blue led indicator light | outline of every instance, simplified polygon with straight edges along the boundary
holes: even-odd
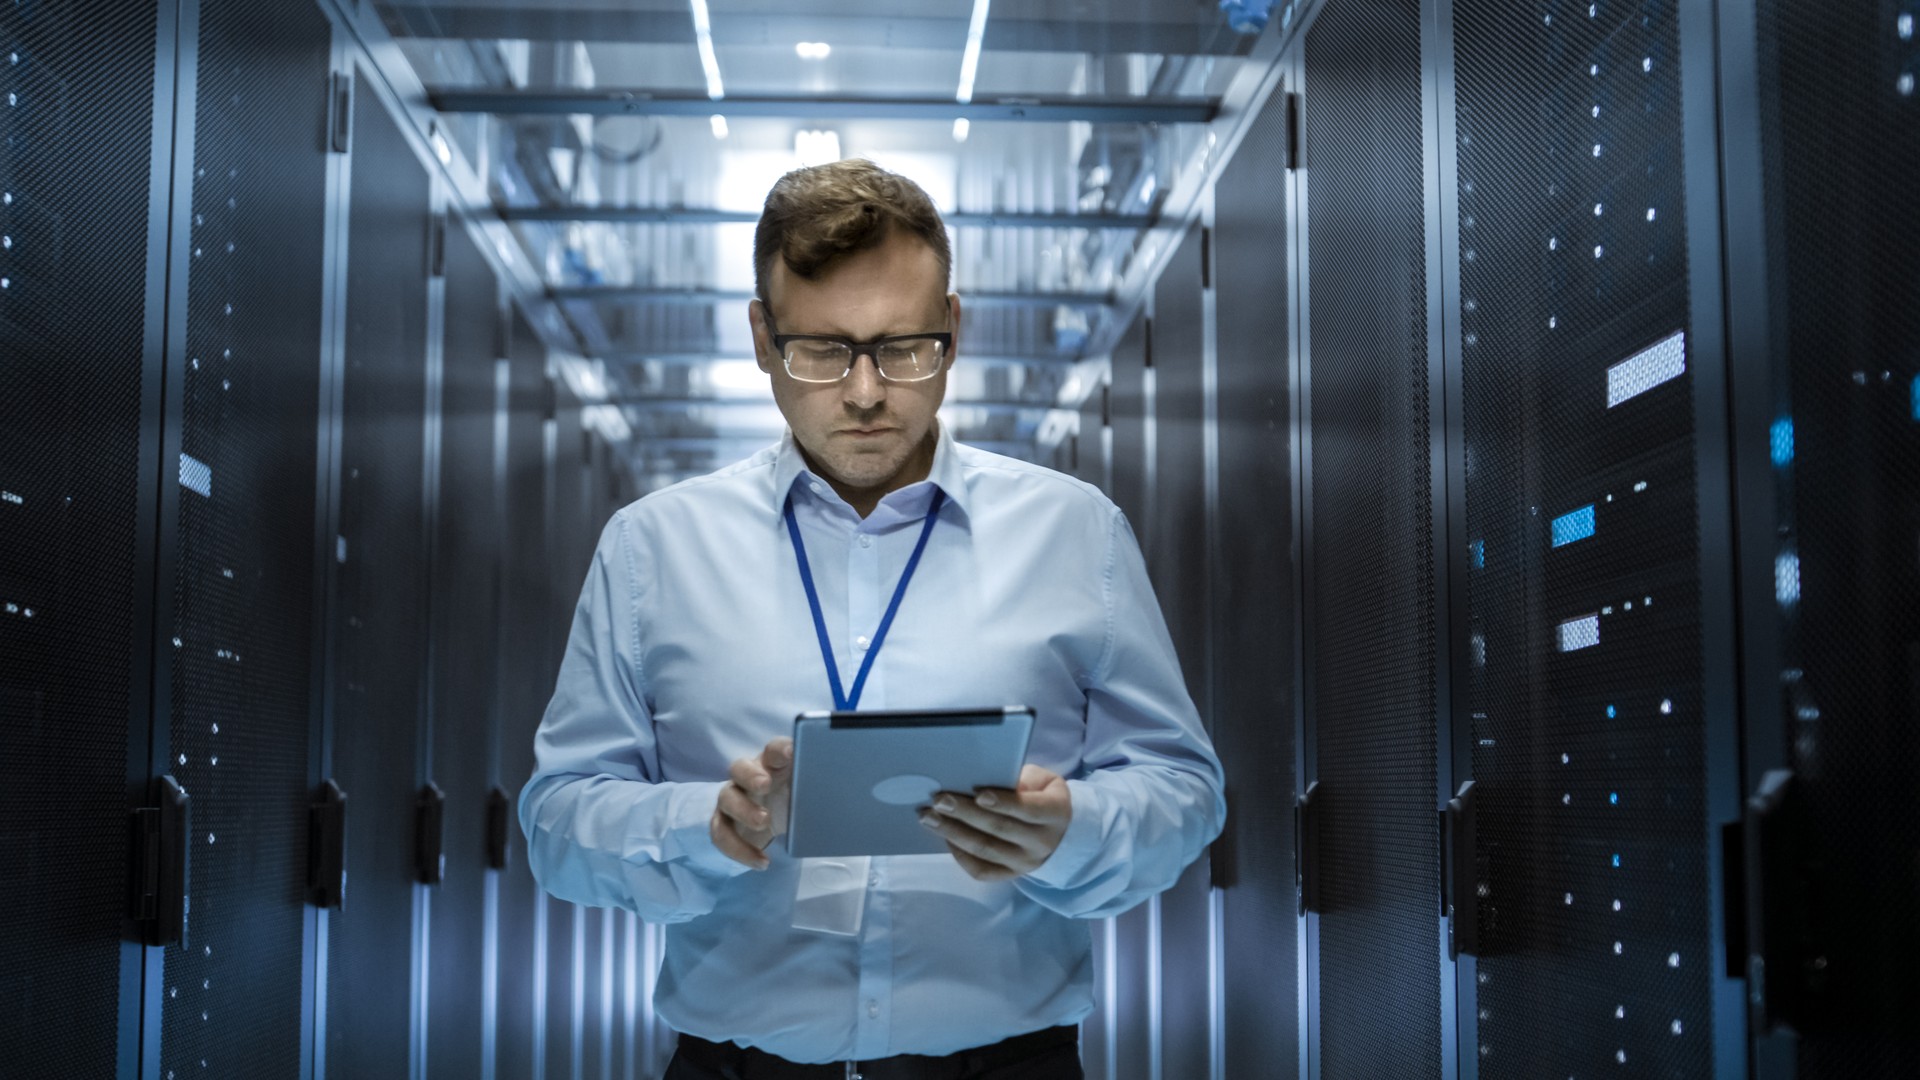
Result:
[[[1589,504],[1553,520],[1551,524],[1551,546],[1557,548],[1593,536],[1595,532],[1595,505]]]
[[[1916,421],[1920,421],[1920,374],[1914,378],[1911,387],[1911,406],[1912,416]]]
[[[1617,710],[1615,706],[1610,704],[1606,708],[1606,714],[1609,719],[1617,718]]]
[[[1621,864],[1621,858],[1619,854],[1616,853],[1611,856],[1611,863],[1613,867],[1618,868]]]
[[[1616,791],[1609,794],[1609,803],[1616,806],[1619,802],[1619,795]]]
[[[1784,467],[1790,464],[1794,458],[1795,446],[1794,426],[1791,417],[1783,417],[1772,423],[1770,431],[1770,454],[1772,462],[1776,467]],[[1920,393],[1918,388],[1915,393]]]
[[[1473,540],[1470,545],[1470,564],[1473,569],[1482,569],[1485,565],[1485,544],[1483,540]]]

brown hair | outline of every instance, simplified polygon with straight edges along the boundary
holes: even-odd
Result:
[[[782,257],[789,272],[808,279],[838,257],[880,245],[891,227],[901,227],[926,242],[939,259],[943,280],[951,275],[951,250],[945,226],[930,198],[916,182],[860,158],[793,170],[782,177],[769,192],[755,235],[756,292],[763,304],[769,302],[768,280],[775,255]]]

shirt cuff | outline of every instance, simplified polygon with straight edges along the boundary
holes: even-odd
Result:
[[[1041,866],[1027,875],[1028,880],[1045,888],[1060,890],[1072,888],[1089,867],[1096,862],[1101,853],[1102,820],[1104,816],[1103,797],[1094,786],[1083,780],[1070,780],[1066,782],[1071,797],[1072,815],[1067,829],[1056,849]]]
[[[721,852],[712,840],[711,821],[720,792],[727,782],[680,782],[674,784],[668,807],[668,861],[679,861],[698,871],[726,880],[752,869]]]

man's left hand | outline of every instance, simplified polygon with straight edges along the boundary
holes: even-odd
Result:
[[[951,793],[939,793],[931,808],[921,811],[921,822],[944,838],[956,861],[973,878],[984,881],[1008,880],[1037,870],[1057,849],[1072,817],[1070,792],[1062,776],[1034,765],[1024,766],[1016,790],[982,789],[973,796]]]

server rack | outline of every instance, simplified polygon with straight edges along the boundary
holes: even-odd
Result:
[[[161,929],[158,919],[128,920],[128,813],[155,804],[152,721],[160,491],[178,468],[160,457],[169,227],[166,199],[173,128],[175,17],[138,0],[75,9],[9,6],[0,15],[10,61],[0,71],[8,99],[0,148],[0,216],[7,242],[0,251],[0,398],[8,417],[0,426],[0,755],[15,766],[0,793],[0,899],[11,913],[0,939],[9,961],[1,978],[0,1049],[12,1069],[132,1076],[142,1050],[141,1012],[158,1004],[158,960],[141,943]],[[177,830],[159,854],[184,859]]]
[[[1152,366],[1151,513],[1143,522],[1143,541],[1150,574],[1192,696],[1206,725],[1213,724],[1208,660],[1210,643],[1209,522],[1205,475],[1206,418],[1204,405],[1205,357],[1202,310],[1205,248],[1202,229],[1190,227],[1155,287],[1148,361]],[[1191,865],[1172,888],[1157,898],[1160,1067],[1162,1076],[1204,1076],[1210,1072],[1210,889],[1206,861]]]
[[[375,93],[362,91],[354,99],[347,251],[351,266],[346,293],[339,477],[339,546],[332,619],[336,655],[329,774],[351,800],[346,832],[346,902],[329,918],[324,1063],[335,1074],[387,1075],[406,1070],[415,1046],[418,856],[413,829],[421,787],[417,767],[426,687],[428,624],[428,275],[433,192],[432,180]]]
[[[1113,1080],[1142,1080],[1157,1075],[1160,1048],[1159,949],[1159,914],[1157,901],[1150,901],[1113,918],[1107,968],[1112,1007],[1106,1035]],[[1107,490],[1138,533],[1149,519],[1151,402],[1150,365],[1152,321],[1143,315],[1130,326],[1111,356],[1110,420],[1111,430]]]
[[[1228,816],[1214,883],[1222,889],[1223,997],[1222,1033],[1226,1076],[1298,1077],[1304,1044],[1298,1036],[1300,938],[1292,812],[1298,754],[1297,580],[1290,281],[1287,271],[1287,100],[1283,89],[1262,106],[1252,129],[1214,186],[1215,286],[1218,308],[1218,494],[1213,737],[1227,776]]]
[[[1920,13],[1909,4],[1876,3],[1803,10],[1793,5],[1729,0],[1720,10],[1728,253],[1735,457],[1739,481],[1747,814],[1744,838],[1745,925],[1736,944],[1752,993],[1756,1077],[1892,1076],[1909,1070],[1920,1047],[1910,1019],[1919,1003],[1909,969],[1920,942],[1911,917],[1920,884],[1909,871],[1920,837],[1912,796],[1919,769],[1920,573],[1913,556],[1920,492],[1920,326],[1911,302],[1920,221],[1909,193],[1920,166]]]
[[[1326,5],[1303,32],[1297,60],[1302,114],[1302,334],[1305,683],[1308,777],[1317,787],[1316,825],[1309,837],[1310,894],[1317,898],[1308,943],[1310,1061],[1314,1076],[1444,1076],[1437,826],[1441,598],[1435,582],[1431,382],[1426,250],[1421,22],[1417,0],[1377,5]]]
[[[510,309],[501,480],[504,499],[501,515],[504,548],[498,692],[501,712],[498,784],[514,795],[534,770],[533,735],[556,669],[547,644],[549,620],[547,597],[548,444],[544,432],[548,408],[548,351],[518,305]],[[544,917],[546,898],[533,878],[516,827],[509,831],[508,859],[499,884],[496,1075],[502,1077],[533,1076],[544,1052],[546,999]]]
[[[208,0],[182,8],[182,38],[198,43],[181,72],[173,266],[187,287],[173,290],[166,456],[180,461],[182,481],[164,500],[175,541],[163,549],[170,589],[163,670],[169,691],[154,720],[167,726],[170,770],[194,797],[188,940],[164,951],[159,1047],[161,1068],[184,1076],[201,1069],[260,1076],[297,1075],[311,1046],[313,924],[304,902],[311,737],[320,719],[323,503],[314,496],[324,464],[321,342],[324,335],[328,86],[332,31],[316,7],[272,14],[243,3]]]
[[[443,803],[439,855],[430,920],[427,1034],[429,1076],[481,1077],[485,1061],[486,987],[477,963],[493,945],[485,913],[488,876],[493,868],[490,799],[496,781],[490,770],[497,686],[484,674],[494,670],[499,644],[492,625],[499,616],[499,511],[496,505],[497,361],[502,356],[500,287],[497,279],[465,231],[453,226],[444,234],[445,326],[440,432],[440,467],[433,576],[431,781]]]

